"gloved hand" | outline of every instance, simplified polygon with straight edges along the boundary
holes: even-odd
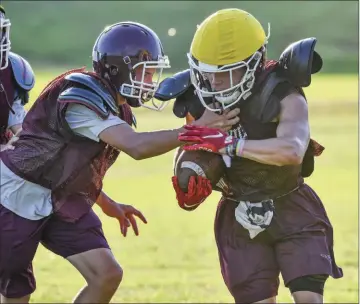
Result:
[[[189,180],[188,186],[188,190],[185,194],[179,186],[177,177],[173,175],[172,180],[173,186],[176,193],[176,197],[179,205],[182,209],[189,211],[195,210],[200,204],[204,202],[207,197],[212,193],[212,188],[211,184],[209,180],[201,176],[191,176]]]
[[[234,156],[239,139],[232,136],[230,136],[226,133],[218,129],[189,125],[187,125],[184,127],[187,131],[182,133],[178,137],[180,141],[187,143],[182,149],[189,151],[195,151],[202,150],[215,153],[228,155],[232,157]]]

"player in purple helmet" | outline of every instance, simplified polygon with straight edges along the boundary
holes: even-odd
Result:
[[[166,104],[154,101],[153,95],[158,87],[161,72],[170,66],[158,36],[149,28],[139,23],[121,22],[108,27],[100,34],[93,48],[93,62],[94,72],[88,72],[83,69],[72,70],[57,77],[48,84],[37,99],[25,118],[19,139],[13,144],[14,148],[1,152],[0,235],[0,283],[1,303],[27,303],[36,286],[32,268],[32,262],[39,242],[52,252],[65,258],[82,274],[88,284],[76,296],[75,303],[109,303],[122,279],[122,269],[113,256],[102,230],[101,221],[91,208],[94,203],[98,204],[106,215],[119,219],[122,234],[126,236],[128,227],[132,226],[137,236],[138,232],[135,216],[146,222],[142,213],[131,206],[116,203],[102,192],[102,183],[106,172],[115,161],[121,151],[138,160],[163,154],[179,146],[178,136],[183,128],[150,132],[136,132],[130,127],[136,123],[130,107],[142,106],[160,111]],[[220,128],[227,130],[238,121],[236,109],[219,115],[208,111],[194,124]]]
[[[35,81],[33,72],[28,62],[20,56],[10,51],[11,47],[10,36],[10,29],[11,25],[10,20],[6,17],[4,8],[0,4],[0,151],[6,148],[10,138],[21,130],[21,126],[26,113],[24,106],[28,101],[28,92],[33,88]]]

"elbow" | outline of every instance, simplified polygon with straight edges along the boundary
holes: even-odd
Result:
[[[129,142],[127,146],[123,148],[123,151],[128,155],[135,160],[141,160],[149,158],[149,146],[145,142],[140,140],[140,138],[136,137],[138,138],[134,138],[130,141]]]
[[[299,165],[301,164],[303,160],[303,156],[297,150],[293,150],[288,153],[288,155],[286,155],[286,160],[285,158],[286,165]]]
[[[142,160],[148,158],[140,154],[135,154],[132,158],[135,160]]]
[[[141,160],[144,158],[141,158],[141,156],[137,154],[134,154],[130,156],[135,160]]]
[[[133,149],[128,153],[131,157],[132,158],[135,160],[140,160],[144,159],[143,155],[140,150],[135,148],[136,149]]]
[[[281,153],[279,161],[277,165],[279,166],[290,165],[301,165],[303,161],[304,154],[304,150],[301,144],[300,144],[296,142],[289,143],[289,146]]]
[[[128,155],[135,160],[142,160],[147,158],[147,154],[145,150],[141,149],[142,148],[138,145],[137,145],[128,150]]]
[[[288,151],[284,153],[283,153],[280,155],[278,155],[277,159],[273,164],[277,166],[283,166],[290,165],[294,166],[295,165],[299,165],[302,163],[303,159],[296,151]]]

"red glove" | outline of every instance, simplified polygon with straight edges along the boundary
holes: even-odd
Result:
[[[207,197],[212,193],[212,187],[210,181],[204,177],[198,176],[197,177],[193,176],[190,177],[188,187],[188,192],[184,193],[181,189],[178,184],[178,180],[176,176],[173,176],[172,179],[173,186],[176,193],[176,197],[178,201],[179,206],[183,209],[189,211],[195,210],[200,204],[204,202]]]
[[[184,128],[188,131],[180,134],[178,138],[181,142],[191,143],[191,145],[185,145],[182,149],[189,151],[203,150],[215,153],[219,153],[220,150],[223,149],[227,150],[227,147],[231,147],[232,152],[236,147],[237,139],[218,129],[190,125],[186,125]],[[227,154],[226,152],[222,154]]]

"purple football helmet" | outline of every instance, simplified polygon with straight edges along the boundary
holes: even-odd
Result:
[[[7,68],[8,64],[8,57],[11,46],[11,43],[9,37],[11,24],[9,19],[6,19],[5,15],[5,11],[3,7],[0,5],[0,70]]]
[[[92,53],[94,71],[101,77],[106,79],[114,86],[121,96],[125,97],[129,105],[133,107],[137,107],[142,106],[154,110],[161,111],[168,103],[155,100],[153,96],[159,85],[162,72],[164,68],[170,68],[168,57],[164,55],[162,43],[154,31],[144,25],[133,22],[120,22],[107,27],[98,37],[93,48],[93,55]],[[145,76],[150,69],[155,69],[156,73],[154,75],[156,80],[150,84],[145,82]],[[142,75],[141,79],[135,79],[135,69],[142,66]],[[151,100],[151,105],[147,104]]]

